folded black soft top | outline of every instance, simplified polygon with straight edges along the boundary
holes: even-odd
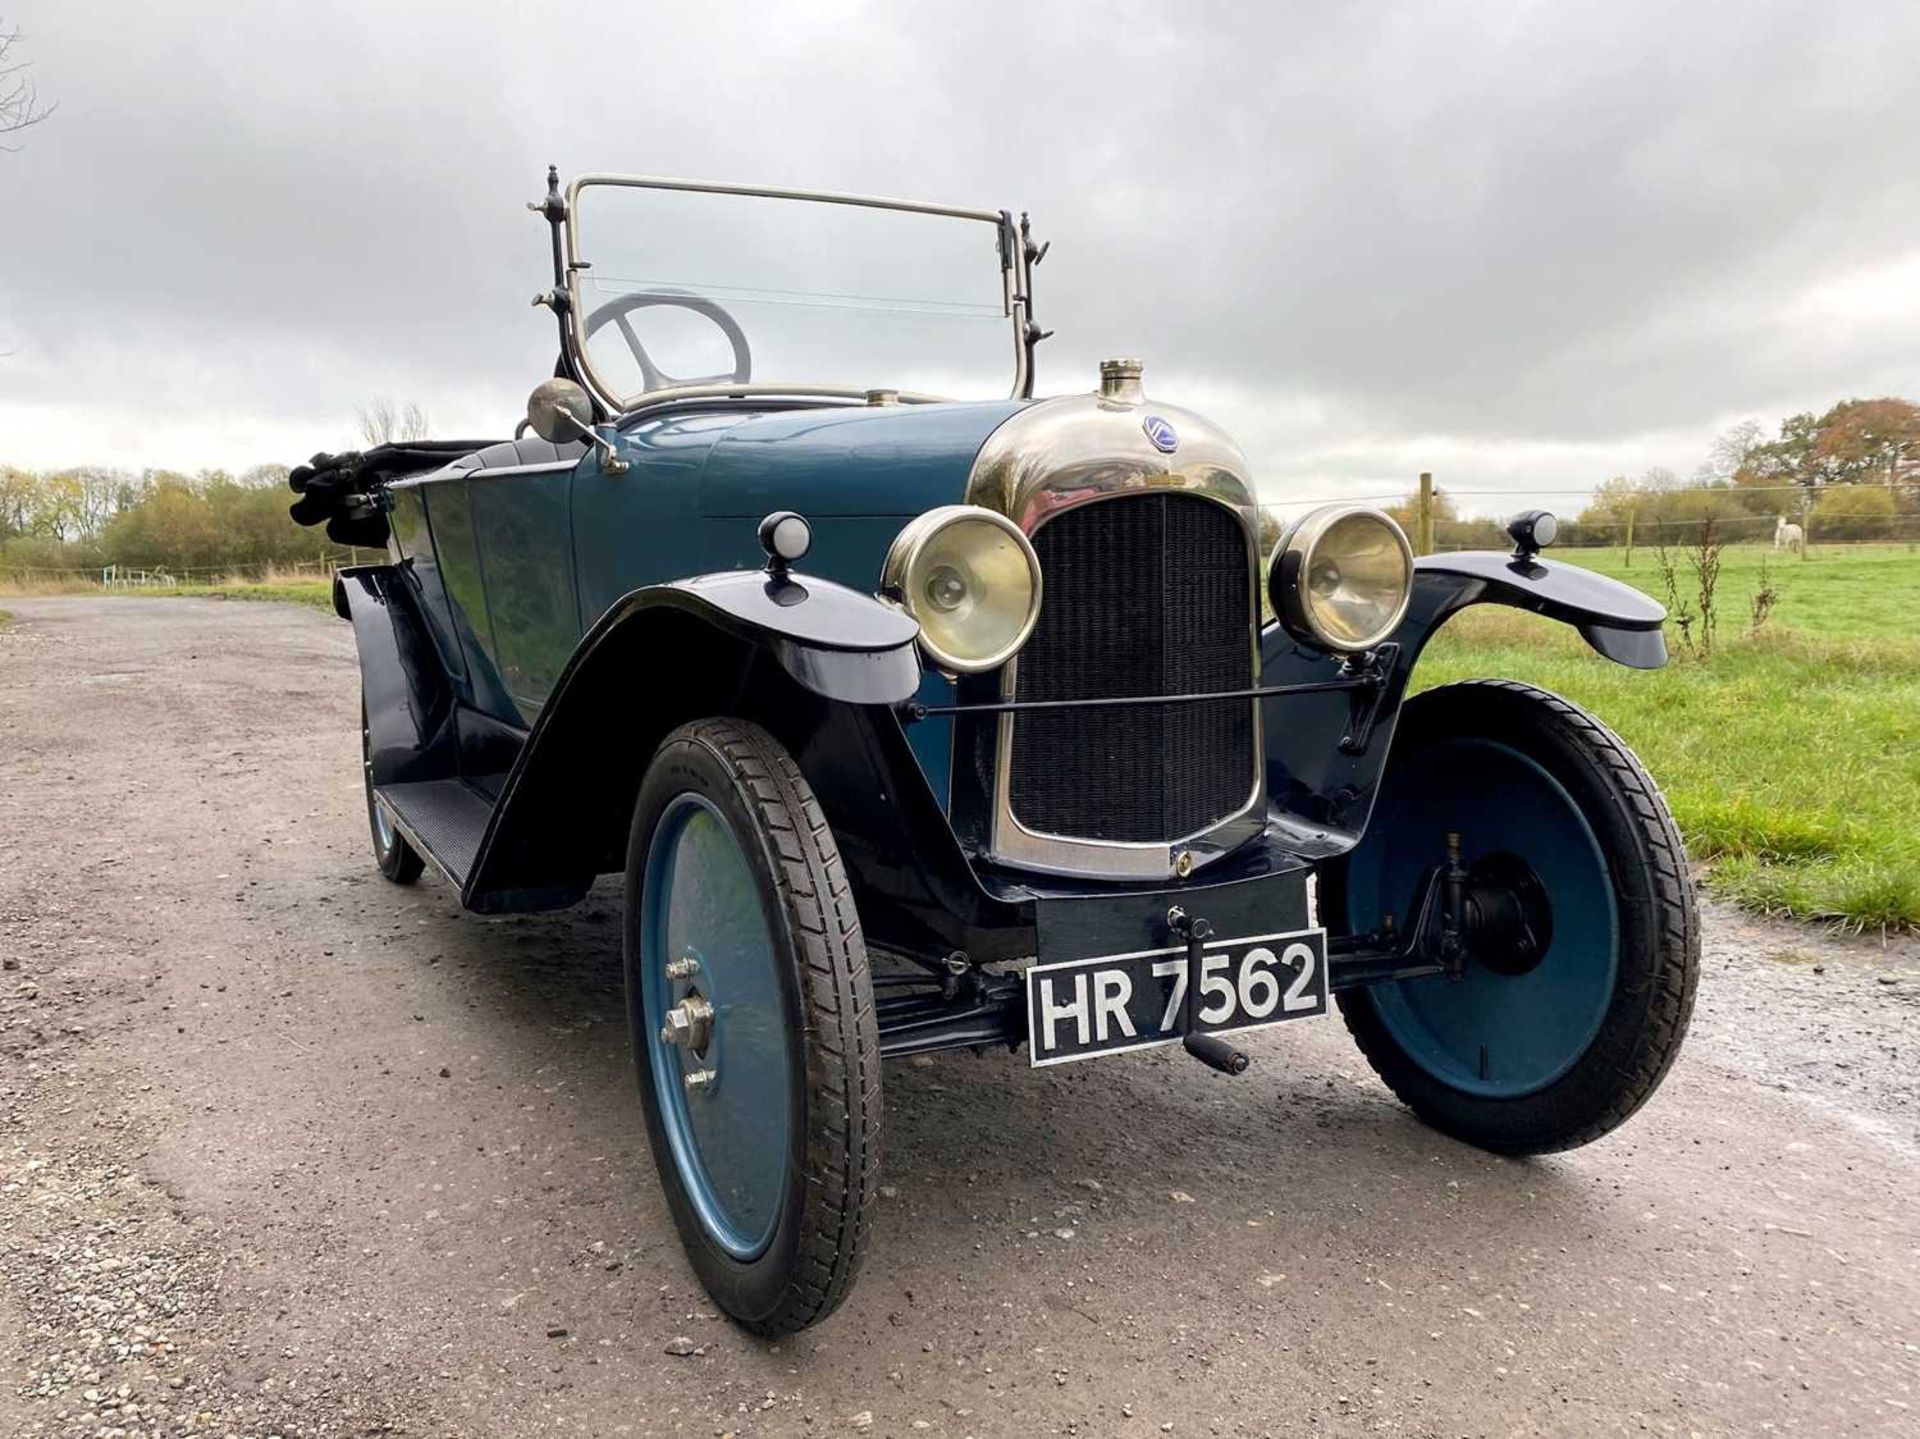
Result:
[[[383,508],[372,500],[372,494],[394,480],[442,467],[452,461],[503,442],[494,440],[423,440],[388,443],[365,451],[314,454],[310,461],[291,470],[288,484],[300,497],[289,507],[292,518],[304,527],[326,523],[328,538],[341,545],[378,548],[386,544],[389,529]]]

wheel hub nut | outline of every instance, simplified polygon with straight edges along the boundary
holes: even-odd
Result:
[[[663,1043],[676,1045],[694,1052],[704,1051],[711,1036],[714,1011],[710,1003],[694,992],[667,1011],[660,1032],[660,1038]]]

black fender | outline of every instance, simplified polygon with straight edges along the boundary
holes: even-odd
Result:
[[[918,688],[917,624],[888,605],[831,582],[738,571],[639,590],[619,600],[580,642],[509,773],[461,898],[470,909],[490,912],[580,898],[598,875],[623,869],[635,795],[655,748],[676,726],[723,714],[759,723],[788,749],[813,788],[840,845],[870,944],[922,953],[963,947],[980,959],[1031,953],[1033,907],[995,899],[978,882],[907,743],[896,708]]]
[[[783,701],[895,703],[919,685],[915,622],[875,599],[834,583],[742,571],[697,577],[632,591],[612,605],[578,642],[507,775],[462,894],[467,907],[485,911],[516,907],[512,894],[554,891],[584,893],[597,875],[623,869],[627,826],[644,769],[658,743],[679,724],[717,714],[759,720]]]
[[[1380,655],[1378,689],[1289,696],[1263,704],[1263,742],[1272,829],[1290,851],[1308,860],[1332,859],[1357,845],[1375,802],[1399,712],[1417,659],[1434,634],[1451,616],[1476,603],[1498,603],[1529,610],[1571,625],[1603,656],[1634,668],[1657,668],[1665,662],[1664,607],[1632,587],[1575,566],[1496,552],[1463,552],[1416,559],[1412,596],[1406,616]],[[1269,686],[1324,681],[1338,672],[1338,661],[1320,648],[1299,642],[1274,623],[1262,635],[1262,683]]]
[[[385,564],[343,568],[335,573],[332,592],[335,611],[354,625],[374,784],[383,785],[447,778],[455,772],[457,744],[455,698],[421,610],[419,596],[397,565]]]
[[[1536,556],[1509,555],[1488,550],[1421,557],[1415,563],[1414,599],[1404,628],[1426,621],[1418,636],[1421,646],[1437,627],[1459,609],[1477,603],[1498,603],[1529,610],[1574,626],[1593,649],[1608,658],[1632,668],[1660,669],[1668,659],[1662,628],[1667,614],[1663,606],[1632,586],[1577,566],[1555,563]]]
[[[826,698],[856,703],[896,704],[911,696],[920,684],[916,622],[898,608],[836,582],[757,571],[736,571],[701,576],[635,591],[614,604],[582,642],[583,650],[595,641],[595,635],[646,609],[673,609],[696,615],[719,631],[769,649],[786,672],[807,689]]]

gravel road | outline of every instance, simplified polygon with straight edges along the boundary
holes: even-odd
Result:
[[[1256,1036],[1252,1072],[1230,1080],[1166,1051],[1033,1074],[1020,1057],[953,1055],[888,1068],[886,1181],[871,1258],[850,1305],[821,1328],[774,1346],[716,1319],[682,1261],[654,1178],[630,1075],[619,986],[617,889],[559,916],[487,920],[463,914],[444,883],[392,888],[371,867],[358,779],[355,664],[348,627],[318,612],[233,601],[9,598],[0,669],[0,1434],[818,1435],[1699,1434],[1920,1433],[1920,952],[1712,912],[1694,1038],[1660,1095],[1612,1140],[1547,1161],[1503,1162],[1418,1126],[1367,1072],[1336,1021]]]

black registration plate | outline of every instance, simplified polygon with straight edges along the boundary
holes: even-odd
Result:
[[[1187,986],[1187,953],[1184,946],[1033,965],[1026,974],[1030,1064],[1042,1066],[1172,1043],[1178,1039]],[[1208,941],[1203,948],[1196,1028],[1209,1034],[1250,1029],[1327,1014],[1329,1003],[1325,930],[1316,929]]]

